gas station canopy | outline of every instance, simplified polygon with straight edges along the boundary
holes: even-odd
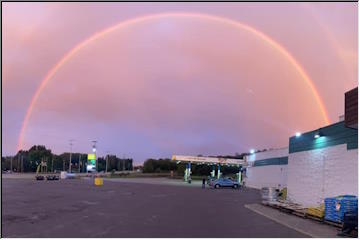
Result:
[[[242,165],[242,166],[246,165],[246,161],[243,159],[233,159],[227,158],[207,157],[189,156],[181,155],[173,155],[172,158],[172,160],[177,161],[181,161],[194,163],[209,164],[215,164],[234,165]]]

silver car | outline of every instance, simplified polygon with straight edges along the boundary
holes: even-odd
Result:
[[[215,188],[226,187],[239,188],[240,184],[236,181],[233,180],[229,178],[220,178],[213,181],[210,181],[210,183],[209,185]]]

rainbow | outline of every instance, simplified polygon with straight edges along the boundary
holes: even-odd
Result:
[[[323,116],[325,125],[330,123],[329,118],[325,106],[313,82],[303,68],[287,50],[277,42],[265,34],[252,27],[237,21],[222,17],[199,13],[191,13],[175,12],[173,13],[163,13],[138,17],[121,22],[95,33],[91,36],[78,44],[65,54],[48,72],[33,96],[29,106],[27,109],[25,117],[23,121],[18,141],[17,151],[18,150],[22,149],[25,132],[35,105],[41,93],[48,83],[61,67],[65,64],[83,48],[90,43],[95,41],[107,35],[116,30],[122,29],[133,25],[151,20],[161,19],[170,17],[175,18],[199,18],[204,20],[213,21],[229,25],[241,30],[244,30],[254,35],[275,49],[291,63],[311,90]]]

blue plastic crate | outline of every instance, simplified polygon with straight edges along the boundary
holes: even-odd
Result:
[[[340,196],[331,198],[326,198],[325,201],[325,219],[330,221],[337,222],[343,222],[344,214],[347,212],[355,213],[357,214],[358,203],[358,199],[356,196],[350,195],[342,195],[344,196]]]

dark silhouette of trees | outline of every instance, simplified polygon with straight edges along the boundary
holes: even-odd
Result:
[[[68,171],[70,158],[70,153],[66,152],[59,155],[53,154],[49,148],[48,150],[45,146],[39,145],[34,145],[28,150],[21,150],[14,156],[3,157],[1,162],[2,166],[2,170],[10,170],[12,164],[13,171],[21,172],[36,172],[37,167],[42,161],[46,163],[48,172],[55,171]],[[114,170],[118,171],[127,170],[132,170],[133,166],[133,160],[129,158],[123,159],[116,157],[116,155],[110,155],[109,158],[108,167],[108,171]],[[71,153],[72,172],[86,172],[87,158],[87,154],[81,153]],[[105,157],[98,157],[99,170],[105,170]]]

